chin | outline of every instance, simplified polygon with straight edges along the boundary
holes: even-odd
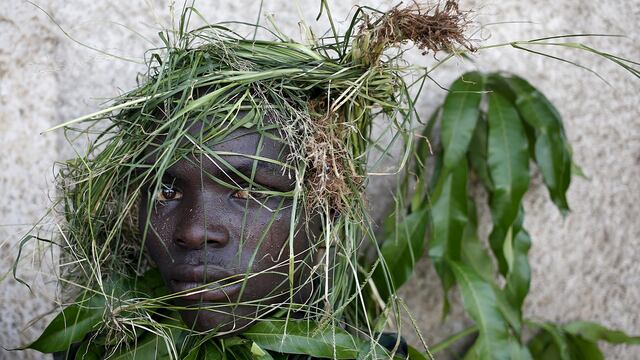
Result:
[[[231,336],[244,330],[254,323],[259,316],[255,311],[246,307],[235,307],[225,304],[215,303],[205,304],[199,303],[197,309],[195,306],[193,310],[180,310],[179,313],[186,326],[196,331],[206,333],[214,331],[218,337]]]
[[[259,319],[263,318],[273,311],[288,305],[289,292],[282,288],[278,295],[271,293],[269,301],[247,300],[247,303],[238,305],[222,302],[180,298],[173,301],[180,307],[179,313],[186,326],[195,331],[203,333],[215,332],[216,337],[232,336],[245,330]],[[312,283],[308,282],[298,288],[294,296],[294,302],[301,304],[307,303],[312,296],[313,288]]]

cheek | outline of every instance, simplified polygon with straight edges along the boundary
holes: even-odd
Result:
[[[246,224],[242,238],[244,243],[239,245],[241,251],[246,252],[243,257],[254,257],[254,270],[262,270],[280,263],[287,261],[289,254],[289,245],[287,241],[290,233],[291,215],[291,211],[289,207],[273,212],[257,204],[257,207],[250,210],[245,221]],[[268,206],[277,210],[278,202],[272,205],[269,201]],[[248,266],[248,259],[245,260]]]
[[[255,271],[259,268],[264,269],[270,267],[278,267],[280,271],[285,268],[288,272],[290,250],[292,247],[296,258],[296,263],[303,261],[309,266],[312,261],[313,255],[309,250],[312,245],[313,238],[319,236],[320,230],[320,222],[309,221],[302,215],[295,225],[293,245],[287,241],[291,233],[291,206],[289,206],[275,215],[273,222],[255,221],[256,227],[253,232],[257,236],[251,236],[257,239],[264,235],[262,243],[258,244],[259,240],[251,246],[252,252],[256,252],[255,261],[258,266],[254,267]],[[268,212],[269,218],[275,214]]]
[[[140,242],[144,241],[144,248],[151,258],[162,271],[163,265],[167,263],[166,259],[171,259],[171,254],[169,253],[171,233],[173,228],[168,216],[163,211],[153,210],[149,214],[146,200],[144,198],[139,207],[138,216],[140,235]]]

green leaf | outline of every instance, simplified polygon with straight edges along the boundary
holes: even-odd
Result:
[[[567,333],[567,337],[572,358],[578,360],[604,360],[604,356],[598,346],[596,342],[587,340],[579,336],[574,336]]]
[[[563,214],[569,211],[566,195],[571,179],[572,161],[560,114],[550,101],[539,91],[524,79],[512,75],[505,80],[516,94],[516,105],[523,119],[535,129],[535,160],[539,168],[552,200]]]
[[[460,260],[462,256],[462,240],[467,222],[467,171],[466,161],[461,163],[458,167],[447,173],[443,172],[432,194],[432,230],[429,242],[429,249],[428,253],[440,278],[445,296],[443,311],[443,317],[448,313],[447,293],[455,282],[455,278],[446,260]]]
[[[578,321],[567,324],[563,327],[565,331],[574,335],[578,335],[587,340],[595,342],[600,340],[615,344],[631,344],[640,345],[640,336],[630,336],[623,332],[618,330],[611,330],[597,323],[584,321]]]
[[[568,340],[565,335],[564,331],[555,324],[551,323],[532,323],[530,324],[540,328],[540,332],[529,342],[529,348],[532,354],[535,358],[548,359],[571,360],[570,350]],[[544,355],[544,357],[539,357],[540,355]]]
[[[459,260],[461,257],[461,242],[468,219],[467,214],[467,167],[465,161],[457,168],[450,172],[443,174],[432,195],[432,208],[431,213],[433,225],[433,231],[429,243],[429,256],[435,261],[446,259]]]
[[[444,150],[444,166],[448,169],[454,169],[461,161],[465,156],[475,128],[479,114],[479,107],[482,97],[482,93],[484,89],[484,76],[477,72],[470,72],[463,75],[453,83],[443,105],[441,129],[441,139]]]
[[[564,132],[562,121],[557,109],[551,103],[541,92],[524,79],[514,74],[509,76],[504,76],[504,80],[515,96],[515,102],[519,110],[527,110],[522,112],[523,117],[533,128],[538,129],[546,128]]]
[[[170,352],[164,338],[153,333],[148,333],[141,338],[137,343],[131,344],[130,348],[122,350],[109,359],[116,360],[135,360],[158,359],[158,360],[165,359],[170,359]]]
[[[242,334],[252,340],[262,348],[276,352],[292,354],[302,354],[317,357],[321,357],[340,359],[353,359],[357,357],[359,347],[356,339],[341,328],[327,326],[323,328],[312,322],[298,320],[278,321],[262,321],[256,324]]]
[[[490,245],[497,259],[500,272],[505,275],[507,271],[507,264],[503,252],[503,243],[509,229],[516,218],[522,198],[529,185],[528,146],[526,135],[523,126],[516,110],[509,101],[497,93],[489,95],[489,112],[488,117],[489,127],[488,150],[488,160],[489,170],[494,188],[491,193],[490,205],[494,226],[490,235]]]
[[[476,207],[471,196],[468,199],[468,216],[469,220],[466,224],[462,247],[462,261],[473,270],[476,274],[493,287],[496,298],[496,303],[501,313],[517,334],[520,335],[522,322],[520,309],[515,307],[507,300],[507,296],[498,286],[495,281],[493,264],[485,248],[482,244],[477,236],[477,222]]]
[[[206,360],[222,360],[226,358],[226,357],[223,350],[221,349],[219,345],[210,340],[205,344],[203,353],[201,359]]]
[[[444,174],[447,174],[443,167],[443,158],[441,152],[436,153],[434,160],[434,165],[432,171],[431,177],[427,187],[430,194],[434,192]],[[430,205],[430,200],[428,196],[427,196],[424,203]]]
[[[527,347],[521,344],[517,341],[516,341],[511,340],[509,344],[510,359],[527,360],[532,360],[533,358]]]
[[[477,219],[476,206],[473,198],[468,197],[467,205],[468,215],[468,220],[465,226],[461,248],[462,250],[462,262],[473,268],[473,270],[487,282],[494,282],[494,268],[490,257],[477,235]]]
[[[553,360],[560,359],[560,354],[558,349],[551,336],[548,332],[544,331],[538,331],[534,336],[528,343],[527,346],[531,354],[534,359],[546,359]]]
[[[139,297],[160,296],[166,293],[166,289],[157,269],[151,269],[142,276],[129,279],[123,278],[115,278],[105,284],[104,293],[92,293],[87,291],[77,298],[74,303],[65,308],[59,315],[55,317],[38,339],[27,347],[46,353],[66,351],[71,345],[82,340],[90,332],[98,329],[98,325],[102,323],[103,317],[106,310],[106,299],[111,298],[114,302],[124,302],[133,297]],[[115,303],[111,306],[119,305]]]
[[[273,360],[273,358],[268,352],[264,350],[258,345],[254,342],[251,345],[250,351],[254,358],[258,359],[267,360]]]
[[[572,160],[569,152],[567,149],[567,141],[561,132],[547,132],[543,131],[537,131],[535,150],[536,158],[536,162],[543,176],[543,179],[548,189],[551,199],[564,216],[570,209],[567,201],[566,194],[570,185],[572,170]]]
[[[197,360],[199,351],[200,350],[199,347],[194,347],[186,354],[182,360]]]
[[[124,291],[135,289],[136,293],[135,296],[154,297],[152,298],[163,296],[168,294],[168,291],[160,274],[159,270],[154,268],[146,272],[142,277],[138,277],[131,279],[125,287]]]
[[[491,282],[492,286],[493,286],[496,298],[496,304],[500,312],[518,337],[521,335],[522,328],[522,324],[521,313],[520,309],[514,306],[508,301],[504,291],[498,287],[498,286],[495,282]]]
[[[225,355],[219,345],[219,343],[213,340],[211,340],[204,342],[199,342],[186,348],[190,349],[186,356],[180,358],[183,360],[222,360],[226,358]]]
[[[510,337],[507,324],[496,304],[496,297],[493,287],[484,280],[469,267],[460,263],[449,261],[449,265],[455,274],[456,280],[459,285],[465,309],[469,315],[475,322],[479,330],[479,335],[473,347],[472,351],[482,359],[510,359],[511,347],[514,339]]]
[[[408,359],[413,360],[427,360],[430,358],[427,355],[421,352],[415,348],[411,346],[408,346]]]
[[[481,360],[480,355],[478,352],[478,345],[477,341],[466,353],[463,359],[464,360]]]
[[[572,176],[576,176],[582,178],[586,180],[590,180],[590,178],[585,174],[583,169],[577,164],[574,162],[572,162],[571,169]]]
[[[528,347],[535,358],[548,359],[573,360],[596,360],[605,359],[597,344],[598,341],[603,340],[618,344],[622,343],[633,344],[639,344],[640,338],[629,336],[620,331],[612,330],[606,328],[601,325],[590,322],[578,321],[563,326],[551,323],[529,323],[534,327],[541,328],[538,332],[529,342]]]
[[[487,162],[488,154],[488,148],[487,144],[488,140],[488,129],[486,115],[482,113],[475,129],[469,148],[467,155],[471,167],[478,178],[487,190],[491,191],[493,187],[489,173]]]
[[[479,331],[476,325],[473,325],[469,327],[451,335],[447,338],[435,344],[430,345],[430,349],[429,349],[432,354],[436,354],[441,352],[449,348],[456,343],[465,338],[469,338]]]
[[[356,360],[387,360],[391,358],[391,354],[386,348],[381,345],[372,337],[369,341],[365,341],[361,342],[358,355]],[[398,357],[394,357],[394,359]]]
[[[108,359],[119,360],[142,360],[150,358],[165,359],[169,359],[174,351],[181,351],[174,346],[184,340],[188,332],[184,330],[184,325],[177,312],[172,312],[170,316],[167,316],[161,320],[163,334],[158,334],[147,331],[132,343],[128,343],[120,350],[116,353],[114,357]],[[190,358],[194,355],[190,352],[184,357]],[[205,348],[202,346],[196,346],[200,349]]]
[[[486,79],[486,85],[487,91],[492,92],[498,93],[506,99],[512,103],[515,103],[517,97],[514,90],[511,86],[506,80],[509,75],[504,75],[501,73],[498,72],[489,74]]]
[[[373,273],[372,278],[382,299],[386,301],[391,294],[408,280],[412,273],[416,262],[422,257],[424,245],[424,241],[428,220],[427,209],[426,207],[418,211],[410,214],[402,221],[396,225],[393,234],[384,241],[381,248],[381,256],[385,264],[380,264]],[[387,276],[391,278],[391,284],[388,283]]]
[[[90,295],[86,292],[77,299],[75,303],[67,307],[59,314],[54,318],[37,340],[27,347],[44,353],[51,353],[65,351],[73,344],[80,341],[102,321],[105,310],[105,297],[100,295]]]
[[[531,272],[528,257],[528,252],[531,246],[531,240],[527,231],[523,228],[524,214],[524,210],[521,206],[518,215],[518,216],[512,228],[512,252],[513,259],[506,279],[505,294],[508,300],[518,312],[521,320],[521,308],[526,297],[529,291],[531,276]]]
[[[104,358],[104,347],[100,346],[93,342],[87,341],[82,344],[77,350],[75,356],[75,360],[100,360]],[[65,359],[69,356],[65,353]]]

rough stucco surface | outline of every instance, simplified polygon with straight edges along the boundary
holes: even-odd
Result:
[[[577,160],[589,179],[575,179],[568,196],[573,211],[564,219],[551,204],[538,174],[534,175],[532,190],[526,197],[526,224],[534,241],[531,256],[533,275],[531,292],[526,302],[527,317],[557,321],[592,320],[639,335],[640,331],[640,167],[640,81],[602,60],[580,55],[580,62],[599,71],[613,86],[609,87],[586,71],[510,49],[485,51],[476,57],[476,66],[485,70],[503,69],[524,75],[547,93],[564,117]],[[25,2],[1,1],[0,8],[0,191],[4,198],[0,203],[0,345],[8,349],[30,341],[42,330],[42,322],[28,328],[28,322],[52,309],[51,298],[55,285],[47,275],[28,271],[29,265],[19,274],[37,284],[31,293],[8,274],[21,236],[44,214],[52,188],[52,163],[72,155],[61,133],[38,134],[55,124],[96,110],[103,101],[135,85],[135,75],[143,66],[111,58],[78,45],[64,34],[45,14]],[[463,7],[477,9],[477,19],[484,23],[503,21],[532,21],[528,23],[496,25],[481,34],[492,42],[568,33],[625,33],[629,38],[591,40],[592,44],[632,59],[640,59],[640,1],[534,1],[504,0],[499,2],[463,1]],[[100,2],[36,0],[67,33],[80,42],[114,54],[137,59],[152,45],[129,28],[157,43],[155,34],[170,18],[166,0]],[[413,280],[401,291],[430,344],[465,326],[458,301],[451,317],[440,323],[441,294],[439,284],[429,261],[420,262]],[[326,24],[314,25],[318,1],[269,0],[264,2],[263,15],[274,13],[280,28],[297,39],[299,13],[319,32]],[[198,7],[211,23],[230,19],[256,21],[260,1],[239,0],[220,2],[199,1]],[[604,346],[608,359],[640,359],[640,347]],[[470,65],[454,61],[438,71],[434,78],[445,85]],[[421,100],[425,116],[445,93],[430,83]],[[389,180],[374,181],[371,199],[387,199],[372,203],[373,210],[385,208],[389,201],[384,186]],[[47,357],[33,352],[10,353],[0,349],[0,359],[42,359]],[[335,17],[344,20],[356,1],[345,1],[331,5]],[[396,3],[388,1],[360,2],[384,9]],[[481,209],[481,217],[486,225],[489,211]],[[416,60],[428,65],[434,59],[427,57]],[[575,53],[561,52],[573,58]]]

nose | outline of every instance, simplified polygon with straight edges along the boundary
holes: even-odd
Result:
[[[211,216],[205,216],[201,208],[196,210],[191,211],[184,214],[174,233],[174,243],[179,247],[186,249],[221,248],[225,246],[229,243],[229,234],[227,229],[216,221],[212,221]],[[213,216],[218,216],[221,214],[213,214]]]

